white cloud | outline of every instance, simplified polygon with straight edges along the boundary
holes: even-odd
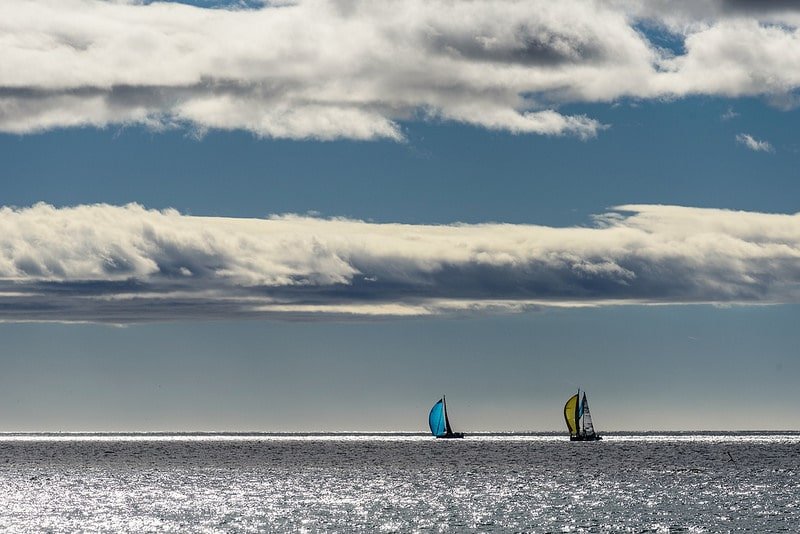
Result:
[[[265,137],[302,138],[403,139],[400,121],[433,118],[519,133],[594,137],[604,126],[592,117],[563,115],[557,109],[565,103],[607,102],[626,97],[657,98],[702,94],[726,96],[763,95],[776,102],[791,102],[800,82],[800,14],[790,8],[753,10],[748,2],[685,2],[669,3],[486,0],[472,2],[426,1],[307,0],[269,5],[259,9],[210,9],[179,4],[89,0],[5,0],[0,5],[0,131],[26,133],[62,127],[143,124],[152,128],[243,129]],[[665,27],[685,44],[686,53],[676,55],[649,42],[637,25],[644,21]]]
[[[263,136],[297,138],[403,138],[397,121],[421,114],[522,133],[594,135],[601,125],[590,118],[563,116],[526,94],[553,86],[563,65],[580,62],[584,52],[604,56],[632,53],[606,37],[606,30],[625,33],[634,46],[638,39],[619,14],[593,9],[563,28],[558,21],[575,14],[575,8],[554,6],[540,11],[512,1],[496,3],[402,2],[337,2],[317,0],[255,10],[204,9],[177,4],[140,4],[86,0],[14,0],[0,4],[0,45],[5,55],[0,67],[0,130],[23,133],[64,126],[140,123],[159,126],[190,125],[195,128],[246,129]],[[542,85],[534,79],[538,64],[551,72]],[[594,25],[593,14],[609,23],[605,29]],[[611,76],[596,68],[593,75]]]
[[[731,120],[739,116],[739,113],[735,112],[730,106],[721,116],[721,120],[726,121]]]
[[[262,220],[187,216],[173,210],[156,211],[137,206],[91,205],[61,208],[40,204],[26,209],[0,208],[0,321],[46,320],[122,323],[197,318],[273,317],[278,318],[360,317],[512,312],[538,307],[692,303],[761,304],[800,302],[800,215],[782,215],[654,205],[622,206],[599,218],[596,227],[557,228],[515,224],[441,225],[383,224],[287,215]]]
[[[688,34],[685,40],[686,54],[663,60],[660,65],[665,71],[658,76],[658,91],[679,96],[695,94],[704,94],[737,97],[753,95],[782,95],[790,93],[800,86],[800,32],[795,28],[762,24],[752,19],[740,20],[723,20]]]
[[[741,133],[736,135],[736,141],[751,150],[763,152],[774,152],[773,146],[768,142],[755,139],[750,134]]]

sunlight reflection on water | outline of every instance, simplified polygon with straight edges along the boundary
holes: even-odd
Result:
[[[183,531],[220,532],[296,531],[461,532],[465,531],[670,532],[678,530],[702,532],[743,529],[762,532],[794,529],[800,522],[800,433],[610,434],[600,443],[570,443],[561,434],[481,434],[462,440],[436,440],[420,434],[279,435],[161,434],[0,434],[0,529],[15,531]]]

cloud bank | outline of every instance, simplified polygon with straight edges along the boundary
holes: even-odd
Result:
[[[517,224],[439,225],[385,224],[289,215],[255,219],[185,216],[173,210],[155,211],[133,204],[124,206],[92,205],[60,208],[40,203],[30,208],[0,208],[0,321],[81,321],[119,323],[191,319],[264,318],[303,319],[511,312],[546,306],[599,306],[617,304],[682,304],[686,303],[763,304],[800,302],[800,214],[783,215],[655,205],[624,205],[596,218],[594,226],[561,228]]]
[[[90,0],[5,0],[0,5],[0,131],[26,133],[78,126],[143,125],[153,128],[189,128],[200,134],[209,129],[246,130],[265,137],[304,139],[403,139],[402,120],[454,121],[506,132],[593,137],[605,126],[591,116],[562,114],[558,108],[569,103],[608,102],[623,98],[660,99],[700,94],[730,97],[761,95],[790,106],[800,85],[800,16],[791,2],[774,2],[768,10],[750,1],[643,2],[563,0],[492,0],[465,2],[442,0],[303,0],[277,3],[254,9],[211,9],[180,4]],[[680,54],[650,42],[642,27],[657,27],[683,44]]]

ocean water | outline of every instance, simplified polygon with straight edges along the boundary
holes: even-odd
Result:
[[[11,532],[639,532],[799,532],[800,524],[800,433],[619,434],[596,443],[571,443],[560,435],[481,434],[461,440],[438,440],[422,435],[394,434],[365,435],[73,434],[0,434],[0,531]]]

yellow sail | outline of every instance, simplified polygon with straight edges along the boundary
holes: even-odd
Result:
[[[578,422],[576,417],[577,413],[578,394],[571,396],[564,406],[564,413],[565,419],[571,435],[577,435]]]

